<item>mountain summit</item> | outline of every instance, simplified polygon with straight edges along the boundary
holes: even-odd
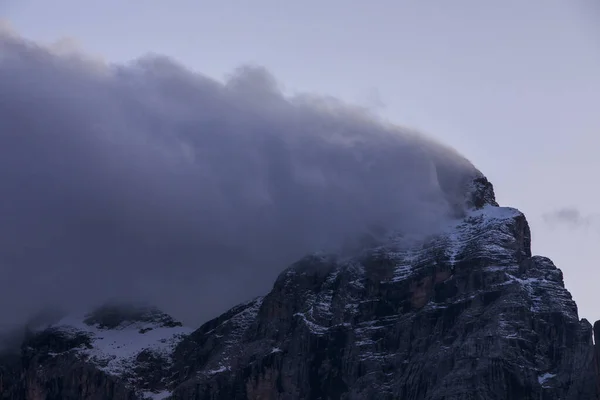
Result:
[[[281,273],[269,294],[239,305],[192,332],[158,310],[109,306],[77,319],[69,317],[30,333],[21,347],[20,355],[5,355],[0,361],[0,398],[16,400],[53,399],[196,399],[200,400],[285,399],[402,399],[407,400],[524,399],[597,399],[598,381],[591,323],[579,319],[576,305],[564,286],[562,273],[549,259],[531,254],[529,226],[524,215],[516,209],[497,206],[491,183],[481,175],[470,184],[468,211],[425,239],[399,235],[382,244],[372,246],[351,257],[316,254],[305,257]]]

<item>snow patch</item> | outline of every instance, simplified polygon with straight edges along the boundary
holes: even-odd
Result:
[[[172,393],[168,391],[163,391],[155,393],[147,391],[142,393],[142,395],[144,399],[153,400],[164,400],[168,398]]]
[[[232,369],[228,366],[221,365],[219,368],[207,371],[206,372],[207,375],[213,375],[228,371],[229,371]]]
[[[104,329],[94,325],[87,325],[84,321],[86,316],[76,317],[70,317],[64,318],[49,328],[65,334],[74,336],[84,334],[89,337],[92,348],[82,347],[75,349],[78,353],[97,365],[99,369],[109,374],[119,376],[125,372],[129,372],[137,357],[142,351],[147,350],[159,355],[170,361],[170,357],[176,345],[187,335],[193,332],[193,329],[179,326],[173,327],[158,326],[151,322],[134,322],[109,329]]]
[[[322,335],[328,332],[328,328],[317,324],[307,319],[307,317],[302,313],[298,313],[294,314],[294,318],[295,317],[297,316],[302,318],[304,322],[312,333],[316,335]]]
[[[538,381],[540,384],[540,385],[544,386],[545,383],[556,376],[556,374],[546,373],[544,373],[538,377]]]

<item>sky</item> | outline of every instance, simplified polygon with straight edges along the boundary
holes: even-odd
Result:
[[[287,95],[305,92],[331,96],[366,107],[386,120],[421,131],[458,150],[494,183],[498,202],[524,211],[533,230],[533,253],[550,257],[564,273],[566,285],[579,305],[580,315],[591,320],[600,319],[593,293],[600,276],[595,248],[600,239],[599,205],[600,189],[596,177],[600,164],[596,154],[600,144],[600,119],[597,110],[600,99],[600,41],[600,8],[592,0],[570,1],[546,0],[487,2],[472,0],[414,2],[408,1],[350,2],[340,0],[291,2],[259,0],[244,2],[178,0],[173,2],[150,0],[144,2],[57,0],[0,0],[0,15],[18,35],[62,49],[79,48],[107,62],[128,62],[149,53],[171,57],[192,70],[225,82],[236,80],[236,68],[244,64],[262,66],[269,70]]]

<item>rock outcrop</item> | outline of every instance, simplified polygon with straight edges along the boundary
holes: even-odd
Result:
[[[350,259],[324,255],[310,255],[282,272],[268,295],[238,306],[190,333],[163,315],[132,324],[115,317],[115,313],[102,314],[104,318],[87,318],[88,325],[66,321],[35,334],[24,343],[20,356],[4,357],[0,369],[0,399],[118,399],[159,398],[211,400],[262,399],[369,399],[440,400],[497,399],[590,400],[599,398],[599,351],[592,341],[592,325],[578,317],[577,307],[563,283],[562,273],[549,259],[531,254],[529,227],[523,214],[514,209],[496,206],[492,185],[484,177],[473,182],[469,213],[427,239],[399,235]],[[147,341],[148,345],[125,343],[127,357],[106,350],[107,343],[99,338],[126,328],[134,327],[139,342],[150,333],[160,331],[158,342]],[[168,337],[168,345],[157,346],[161,338]]]

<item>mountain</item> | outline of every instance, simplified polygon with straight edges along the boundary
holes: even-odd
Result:
[[[111,305],[79,318],[70,317],[29,332],[18,354],[5,354],[0,360],[0,398],[13,400],[62,399],[196,399],[201,400],[274,399],[432,399],[440,400],[497,399],[590,400],[599,398],[600,347],[594,347],[591,323],[578,317],[577,306],[564,286],[562,273],[548,258],[531,255],[529,226],[521,211],[496,205],[492,185],[482,176],[471,183],[468,212],[426,240],[401,234],[366,249],[352,258],[313,253],[281,272],[270,293],[236,307],[192,332],[155,308]],[[600,323],[596,323],[596,343],[600,343]]]

